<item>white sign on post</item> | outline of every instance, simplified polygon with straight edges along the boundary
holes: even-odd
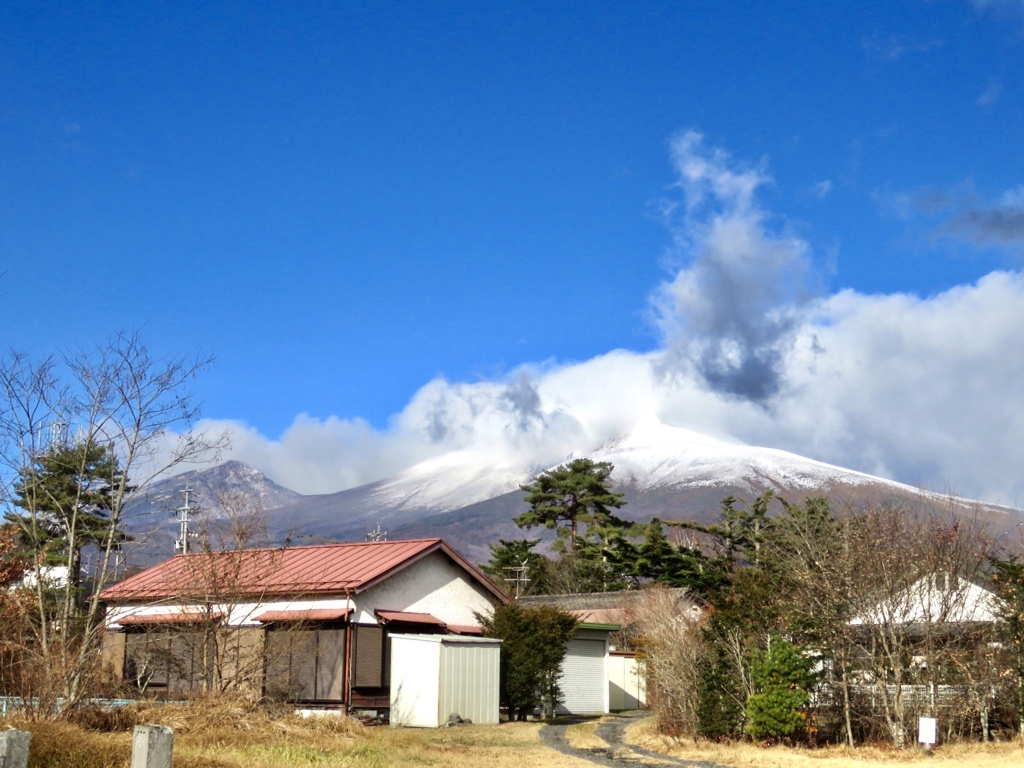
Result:
[[[919,717],[919,743],[932,746],[936,743],[936,719],[928,717]]]

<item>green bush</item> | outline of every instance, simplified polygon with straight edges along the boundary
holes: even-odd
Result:
[[[551,606],[525,607],[516,603],[497,606],[492,616],[477,615],[486,636],[501,639],[500,670],[501,700],[513,716],[523,720],[529,711],[542,705],[552,712],[562,696],[557,683],[559,669],[566,652],[566,645],[578,623],[575,616]]]
[[[809,662],[792,643],[776,638],[771,642],[768,650],[756,653],[751,663],[751,675],[758,692],[748,697],[746,711],[748,721],[746,729],[755,740],[770,740],[792,737],[804,728],[806,719],[804,711],[809,701],[809,690],[813,684]]]

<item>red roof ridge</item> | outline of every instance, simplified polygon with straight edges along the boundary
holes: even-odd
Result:
[[[180,554],[105,589],[100,594],[100,599],[107,601],[130,601],[175,598],[187,599],[188,590],[205,591],[224,590],[224,567],[218,564],[236,562],[235,572],[227,577],[235,580],[229,588],[239,595],[255,596],[293,594],[311,591],[322,593],[353,594],[370,588],[437,550],[442,551],[496,598],[505,602],[508,598],[488,577],[440,537],[374,542],[348,542]],[[205,562],[211,564],[206,572],[190,567]]]

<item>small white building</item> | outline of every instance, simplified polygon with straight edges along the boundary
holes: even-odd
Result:
[[[438,727],[456,717],[476,724],[493,725],[499,723],[499,696],[500,640],[489,638],[417,634],[391,636],[390,722],[391,726]]]
[[[559,680],[562,698],[556,709],[557,714],[592,715],[606,714],[610,712],[609,661],[609,634],[620,629],[618,624],[599,624],[582,622],[566,646],[566,654],[561,666]]]
[[[635,651],[611,650],[609,658],[609,704],[612,712],[642,709],[646,706],[646,672]]]

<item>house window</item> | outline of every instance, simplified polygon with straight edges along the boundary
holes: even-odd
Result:
[[[206,633],[195,631],[164,631],[127,632],[124,678],[144,690],[161,691],[177,696],[208,687],[212,674],[214,655],[210,636]]]
[[[290,627],[282,625],[268,628],[266,648],[266,693],[273,697],[304,701],[342,701],[344,695],[345,627]]]
[[[354,687],[375,688],[389,687],[390,681],[390,666],[388,662],[390,649],[390,638],[384,628],[378,625],[356,625],[355,630]]]
[[[933,574],[933,587],[936,591],[943,592],[947,592],[951,590],[950,575],[948,572],[941,571]]]

